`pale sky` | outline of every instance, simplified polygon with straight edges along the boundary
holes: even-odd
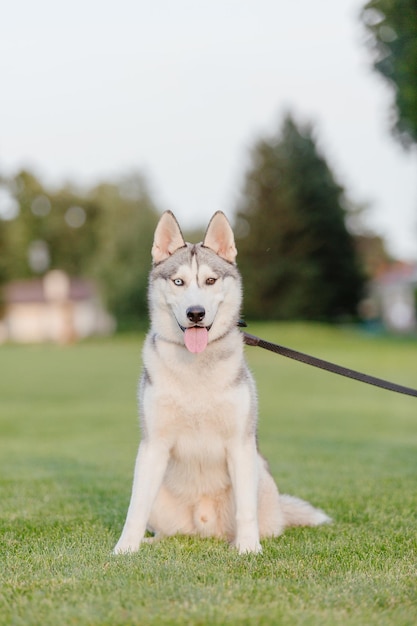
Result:
[[[11,175],[22,167],[31,168],[47,185],[69,181],[88,185],[140,169],[148,176],[156,203],[162,209],[171,209],[185,227],[206,223],[213,212],[221,208],[231,219],[243,181],[250,146],[260,136],[276,132],[285,111],[292,110],[298,120],[315,123],[319,144],[335,174],[355,202],[370,204],[368,223],[388,241],[391,252],[403,259],[417,259],[417,150],[405,154],[389,134],[390,91],[373,71],[358,14],[366,0],[295,0],[289,3],[278,0],[99,0],[74,0],[65,4],[51,0],[14,0],[3,5],[0,24],[0,175]]]

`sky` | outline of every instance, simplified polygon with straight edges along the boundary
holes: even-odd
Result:
[[[4,5],[0,25],[0,175],[12,175],[23,167],[31,169],[45,184],[59,185],[67,181],[87,186],[139,170],[146,175],[157,207],[172,210],[185,229],[204,224],[216,210],[222,210],[232,219],[243,184],[250,149],[258,138],[275,134],[286,112],[292,112],[297,121],[313,123],[319,147],[352,202],[367,206],[366,226],[386,239],[391,254],[405,260],[417,259],[417,151],[404,152],[390,134],[389,112],[392,95],[388,86],[371,70],[371,57],[365,42],[366,36],[358,17],[364,2],[357,0],[298,0],[289,3],[278,0],[72,0],[71,4],[49,0],[15,0]]]

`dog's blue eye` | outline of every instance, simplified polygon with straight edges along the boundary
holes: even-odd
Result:
[[[214,285],[217,279],[213,277],[211,277],[206,280],[206,285]]]
[[[174,279],[173,278],[173,283],[177,286],[182,286],[184,285],[184,281],[182,279],[178,278]]]

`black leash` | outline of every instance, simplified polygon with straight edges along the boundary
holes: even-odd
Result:
[[[271,343],[253,335],[243,332],[244,340],[245,344],[252,346],[258,346],[278,354],[321,369],[365,383],[372,385],[391,391],[415,397],[417,397],[417,390],[400,385],[346,368],[332,363],[277,344]]]

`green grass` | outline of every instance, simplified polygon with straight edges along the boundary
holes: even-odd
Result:
[[[328,374],[254,348],[247,348],[249,361],[257,380],[260,400],[260,446],[282,491],[306,498],[325,509],[335,520],[332,525],[314,529],[295,529],[274,540],[264,541],[262,555],[240,556],[221,541],[174,537],[153,546],[144,546],[137,555],[115,557],[110,553],[121,531],[129,499],[133,465],[139,436],[136,415],[136,382],[140,369],[140,336],[128,336],[66,348],[0,346],[0,625],[72,625],[186,624],[335,625],[413,625],[417,623],[416,511],[417,499],[417,401]],[[406,385],[417,387],[417,340],[375,338],[354,330],[302,325],[253,325],[249,330],[268,339]]]

